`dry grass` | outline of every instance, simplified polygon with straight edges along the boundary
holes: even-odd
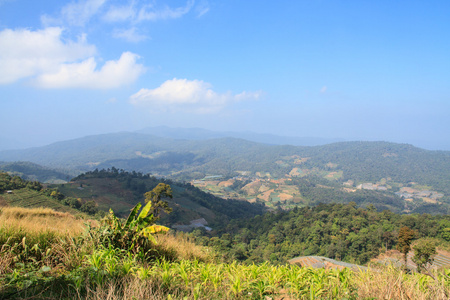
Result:
[[[16,207],[4,207],[0,209],[0,227],[7,229],[12,229],[17,232],[21,230],[30,234],[41,234],[44,232],[51,232],[58,235],[71,236],[79,235],[84,230],[86,221],[79,219],[68,213],[58,212],[48,208],[32,208],[32,209]]]
[[[444,278],[435,280],[429,276],[419,274],[409,275],[402,271],[391,266],[381,270],[370,270],[367,272],[362,272],[355,274],[353,278],[354,284],[357,288],[358,296],[362,299],[401,299],[428,300],[449,299],[450,293],[450,289]]]
[[[186,235],[180,232],[176,234],[166,234],[156,235],[157,244],[156,249],[171,253],[175,258],[182,260],[196,260],[206,262],[212,261],[214,256],[213,251],[209,248],[197,245],[190,241]]]
[[[79,299],[94,300],[136,300],[152,299],[153,300],[163,300],[170,299],[165,291],[162,290],[155,282],[147,280],[141,280],[135,277],[126,277],[110,281],[103,285],[92,288],[88,285],[87,290],[87,294],[79,297]],[[175,296],[171,299],[181,299]]]

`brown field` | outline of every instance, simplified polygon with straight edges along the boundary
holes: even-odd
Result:
[[[232,185],[235,181],[236,180],[230,179],[229,180],[220,182],[218,185],[218,186],[223,187],[228,187]]]
[[[289,175],[292,176],[298,176],[301,174],[298,172],[299,168],[294,168],[290,171]]]
[[[293,196],[285,193],[280,193],[279,196],[280,200],[283,201],[289,200],[293,198]]]
[[[275,191],[272,189],[270,190],[269,190],[259,195],[259,198],[267,202],[268,201],[269,201],[271,194]]]

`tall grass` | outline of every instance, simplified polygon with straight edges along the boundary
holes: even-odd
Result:
[[[34,209],[15,207],[4,207],[0,209],[0,224],[1,228],[7,228],[9,232],[14,231],[19,231],[26,232],[30,237],[34,235],[39,235],[43,233],[52,233],[61,236],[70,236],[72,237],[80,234],[84,229],[84,221],[76,218],[72,214],[66,213],[58,212],[48,208],[32,208]]]
[[[0,275],[13,271],[16,267],[16,263],[25,263],[32,262],[37,266],[47,265],[54,267],[61,264],[74,267],[79,263],[79,258],[80,248],[75,241],[85,229],[84,221],[73,216],[67,213],[58,212],[48,208],[36,208],[2,207],[0,210]]]
[[[197,245],[191,241],[187,235],[182,232],[179,232],[175,234],[171,234],[157,235],[156,238],[157,243],[154,247],[155,254],[156,257],[160,256],[164,256],[163,253],[166,253],[167,258],[174,260],[196,260],[204,262],[212,261],[216,259],[216,253],[210,248]]]
[[[406,274],[403,269],[389,266],[379,269],[374,269],[367,272],[361,272],[353,275],[352,280],[357,287],[358,295],[364,299],[412,299],[416,300],[435,299],[450,299],[450,279],[444,270],[439,271],[434,271],[436,280],[429,276],[417,273],[413,274]]]
[[[2,208],[0,214],[0,240],[3,245],[0,252],[0,298],[67,299],[158,299],[327,299],[450,299],[450,272],[443,270],[434,274],[437,280],[423,274],[408,274],[392,267],[380,268],[356,273],[348,269],[334,270],[303,268],[292,265],[274,266],[268,263],[256,265],[244,265],[236,262],[226,263],[219,261],[211,250],[195,245],[182,233],[156,236],[157,243],[151,250],[151,257],[95,242],[95,234],[83,234],[83,220],[78,220],[70,215],[45,209]],[[100,226],[89,231],[94,233],[103,230]]]

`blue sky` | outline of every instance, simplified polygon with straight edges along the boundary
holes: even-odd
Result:
[[[221,0],[149,1],[82,0],[70,1],[0,0],[0,107],[2,123],[0,141],[14,140],[28,146],[102,133],[138,130],[148,126],[197,127],[222,131],[247,131],[305,137],[342,138],[348,140],[381,140],[413,144],[428,149],[450,150],[450,1],[376,1],[354,0],[256,1]]]

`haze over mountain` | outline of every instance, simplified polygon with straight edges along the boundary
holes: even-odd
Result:
[[[154,136],[171,138],[174,139],[201,140],[230,137],[237,138],[260,143],[275,145],[313,146],[328,144],[330,143],[344,141],[343,139],[335,138],[337,139],[313,137],[291,137],[279,135],[258,133],[248,131],[244,132],[233,132],[229,131],[225,132],[215,131],[199,128],[174,128],[166,126],[159,126],[157,127],[149,127],[136,131],[139,133],[150,134]]]

